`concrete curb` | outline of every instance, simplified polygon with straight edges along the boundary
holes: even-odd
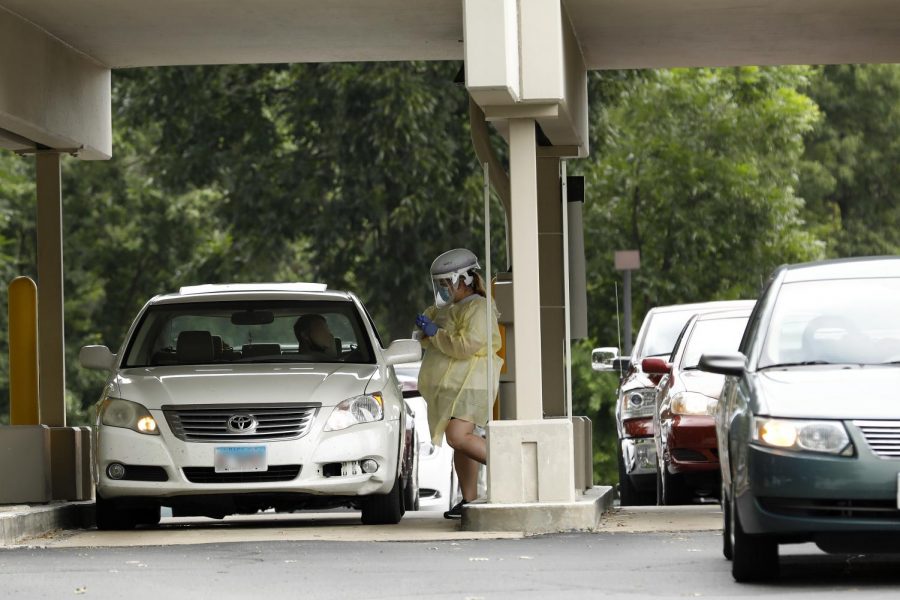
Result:
[[[55,530],[77,528],[88,528],[94,524],[94,502],[64,502],[44,505],[30,506],[25,505],[13,506],[0,506],[0,547],[17,544],[26,539],[43,536]]]
[[[612,487],[601,486],[590,489],[577,501],[570,503],[537,503],[503,504],[475,503],[463,506],[462,531],[515,531],[522,532],[526,535],[533,535],[574,531],[592,531],[596,529],[604,512],[611,508],[615,494]]]

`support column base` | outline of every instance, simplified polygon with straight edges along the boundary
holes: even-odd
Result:
[[[614,495],[613,488],[608,486],[594,487],[573,502],[550,502],[505,504],[476,502],[464,506],[462,514],[462,531],[520,531],[528,535],[577,531],[592,531],[598,526],[602,514],[612,506]]]
[[[0,426],[0,504],[21,504],[46,503],[53,499],[51,472],[51,439],[50,428],[42,425],[29,426],[25,425]]]

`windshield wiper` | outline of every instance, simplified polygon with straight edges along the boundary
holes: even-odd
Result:
[[[814,360],[816,361],[804,361],[796,362],[780,363],[769,365],[764,366],[759,368],[758,370],[762,370],[775,368],[779,368],[801,366],[828,365],[835,364],[828,361]]]

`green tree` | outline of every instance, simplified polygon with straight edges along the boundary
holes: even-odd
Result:
[[[595,110],[593,159],[577,166],[586,176],[585,238],[589,279],[589,322],[592,339],[611,346],[617,341],[614,286],[621,276],[613,268],[613,252],[618,249],[640,249],[643,262],[633,281],[635,327],[652,306],[698,301],[755,297],[768,274],[779,264],[821,257],[823,245],[806,229],[802,217],[803,202],[795,192],[803,163],[803,137],[820,118],[815,104],[800,91],[807,85],[810,69],[798,68],[682,69],[642,72],[594,82],[594,86],[607,86],[607,105]],[[615,439],[610,412],[614,403],[615,375],[591,373],[585,344],[579,350],[586,355],[575,363],[575,381],[595,379],[591,384],[576,386],[575,406],[598,421],[595,436],[598,474],[607,481],[614,478],[613,446]]]
[[[820,68],[809,89],[809,95],[819,106],[825,117],[806,137],[808,166],[803,172],[801,191],[808,201],[806,216],[820,231],[820,235],[828,241],[829,254],[836,257],[900,253],[900,188],[897,184],[900,174],[900,65],[841,65]]]

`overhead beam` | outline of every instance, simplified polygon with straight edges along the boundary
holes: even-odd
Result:
[[[77,151],[79,157],[85,159],[109,159],[112,153],[111,102],[111,71],[27,21],[0,7],[0,131],[0,147],[15,150],[26,150],[33,146]]]

